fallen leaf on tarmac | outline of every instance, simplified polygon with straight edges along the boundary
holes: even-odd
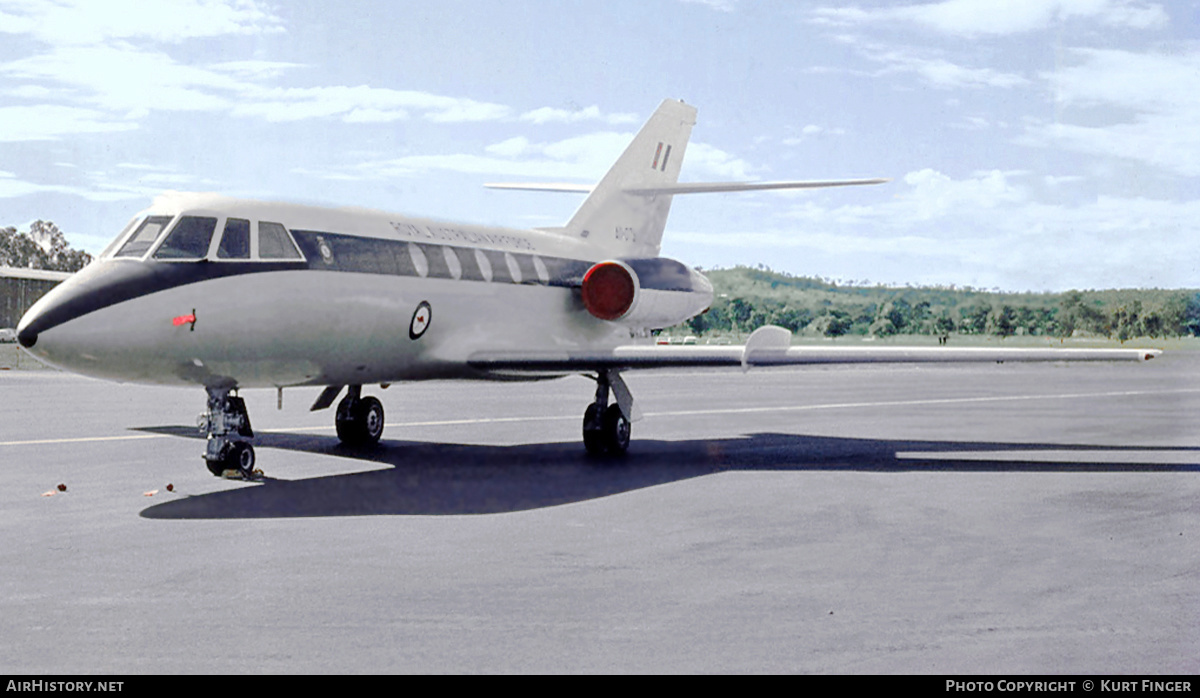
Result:
[[[50,497],[55,496],[56,492],[52,490],[45,492],[40,496],[45,497]]]
[[[57,489],[61,492],[65,492],[67,490],[67,486],[65,484],[61,483],[57,485]]]
[[[166,485],[166,490],[170,492],[174,492],[174,488],[173,484],[168,483],[170,484]]]
[[[156,489],[154,490],[148,491],[143,493],[143,497],[144,496],[148,497],[153,496],[159,492],[160,491]]]

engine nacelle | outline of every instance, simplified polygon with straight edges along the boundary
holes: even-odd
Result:
[[[672,326],[701,313],[711,305],[713,294],[711,283],[703,276],[680,262],[664,258],[624,260],[606,260],[593,265],[584,275],[581,286],[582,301],[589,313],[599,319],[638,328],[655,329]]]

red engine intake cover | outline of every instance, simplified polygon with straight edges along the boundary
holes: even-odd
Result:
[[[599,319],[610,321],[619,319],[629,311],[635,299],[636,293],[636,285],[630,271],[623,265],[616,262],[600,262],[587,271],[582,282],[582,298],[587,311]]]

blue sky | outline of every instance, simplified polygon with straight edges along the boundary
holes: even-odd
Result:
[[[55,221],[74,244],[97,253],[136,210],[167,189],[323,204],[362,206],[436,218],[523,227],[563,224],[581,201],[579,195],[485,190],[488,181],[597,181],[662,98],[681,98],[700,109],[680,180],[707,181],[891,177],[887,185],[837,190],[677,196],[662,253],[703,268],[764,263],[777,270],[851,281],[952,285],[1011,290],[1200,286],[1200,55],[1198,3],[1133,0],[1034,0],[855,3],[754,0],[454,1],[0,0],[0,225],[24,226],[38,217]]]

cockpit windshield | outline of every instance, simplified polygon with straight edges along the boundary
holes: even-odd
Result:
[[[113,257],[139,258],[146,253],[163,230],[172,220],[174,216],[148,216],[128,240],[117,252]]]
[[[199,259],[207,256],[217,222],[216,217],[183,216],[175,226],[167,237],[154,253],[155,259]]]
[[[145,217],[136,217],[101,256],[115,258],[142,258],[150,251],[154,260],[171,261],[281,261],[292,260],[303,261],[304,257],[285,226],[277,222],[257,221],[247,218],[192,215],[152,215]]]

